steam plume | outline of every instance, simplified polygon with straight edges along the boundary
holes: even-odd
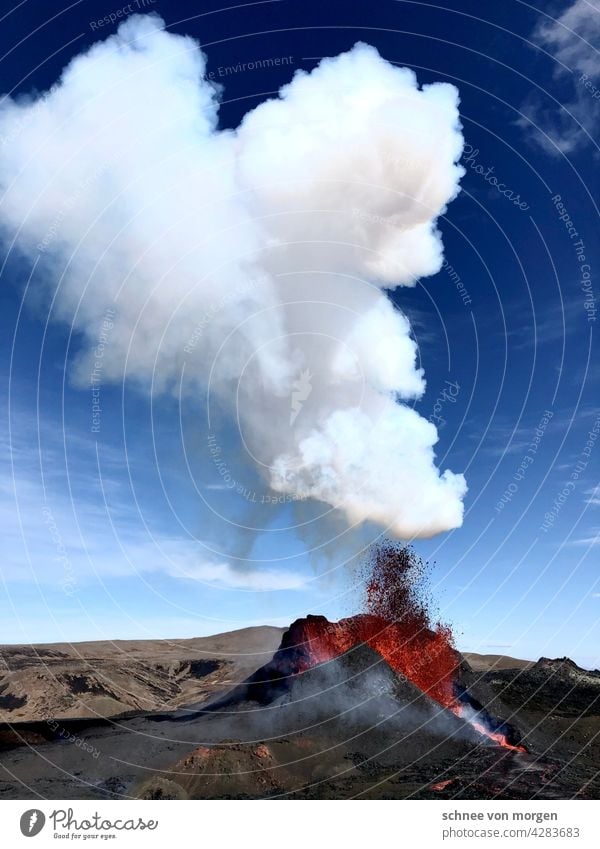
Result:
[[[443,250],[435,221],[458,192],[462,143],[455,88],[444,83],[419,87],[412,71],[393,67],[365,43],[322,63],[311,73],[298,72],[277,96],[249,112],[236,131],[218,130],[219,89],[205,79],[205,57],[193,39],[165,33],[157,16],[134,16],[116,34],[73,60],[49,94],[26,100],[4,99],[0,108],[2,202],[0,216],[5,235],[41,262],[56,294],[56,317],[72,324],[86,340],[75,369],[78,381],[88,384],[103,318],[110,309],[112,327],[103,354],[103,379],[130,379],[158,391],[179,390],[215,401],[239,422],[241,441],[275,491],[326,502],[353,522],[376,521],[401,537],[426,536],[461,525],[464,477],[435,468],[436,428],[401,402],[421,397],[425,386],[407,319],[393,305],[383,290],[409,285],[440,270]]]

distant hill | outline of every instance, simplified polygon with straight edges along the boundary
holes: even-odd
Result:
[[[97,717],[113,717],[123,713],[159,711],[202,702],[234,686],[271,658],[278,646],[284,629],[262,625],[207,637],[179,640],[126,640],[30,645],[0,646],[0,722],[31,721],[50,718],[57,719]]]
[[[524,669],[532,667],[536,661],[524,660],[505,655],[489,654],[484,655],[475,653],[463,652],[463,656],[467,661],[473,670],[477,672],[485,672],[496,669]]]

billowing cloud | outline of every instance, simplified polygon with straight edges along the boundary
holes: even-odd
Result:
[[[427,536],[462,524],[464,477],[435,468],[436,428],[403,402],[420,397],[426,387],[407,319],[392,305],[385,290],[411,285],[442,267],[442,244],[435,222],[458,192],[462,144],[456,88],[444,83],[419,87],[413,71],[393,67],[365,43],[322,63],[310,73],[299,71],[277,96],[254,108],[234,131],[218,129],[218,89],[205,79],[205,56],[192,39],[166,33],[157,16],[136,16],[121,25],[118,33],[73,60],[50,92],[36,99],[3,101],[0,113],[0,184],[4,193],[0,213],[4,234],[40,264],[56,317],[71,324],[84,340],[74,375],[83,386],[97,368],[105,380],[132,380],[152,392],[180,391],[227,412],[239,428],[240,443],[274,491],[324,502],[352,523],[374,520],[401,537]]]

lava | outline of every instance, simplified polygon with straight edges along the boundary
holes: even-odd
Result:
[[[523,747],[511,744],[499,724],[490,720],[490,728],[486,726],[486,712],[477,713],[459,697],[457,686],[458,673],[462,658],[455,648],[451,628],[440,622],[432,622],[424,586],[427,565],[408,547],[388,542],[373,549],[368,563],[365,597],[366,612],[331,623],[323,616],[310,615],[293,623],[284,635],[278,652],[263,671],[272,681],[303,672],[318,664],[334,659],[359,644],[366,643],[379,654],[397,674],[409,680],[441,705],[473,725],[477,731],[498,745],[516,751],[526,751]]]
[[[455,648],[450,627],[439,622],[432,624],[424,586],[428,565],[416,555],[410,547],[388,542],[372,549],[368,567],[365,602],[368,613],[383,623],[374,640],[366,640],[389,664],[396,672],[405,676],[444,707],[451,708],[455,702],[453,685],[461,659]]]
[[[499,745],[510,750],[523,753],[527,752],[526,748],[520,745],[514,745],[508,742],[507,736],[499,732],[489,730],[484,724],[475,721],[467,720],[471,722],[472,725],[479,733],[495,742]]]
[[[375,650],[398,674],[408,679],[446,708],[454,705],[453,682],[460,659],[451,643],[448,629],[443,626],[415,630],[411,622],[391,622],[372,614],[362,614],[332,623],[322,616],[310,615],[293,623],[285,635],[279,652],[275,659],[280,674],[285,675],[301,672],[343,654],[354,646],[365,643]]]
[[[436,791],[442,791],[453,783],[456,780],[452,778],[446,780],[435,783],[430,785],[430,789]]]
[[[510,727],[504,722],[493,717],[481,704],[477,702],[462,684],[456,681],[454,689],[456,699],[455,704],[451,709],[458,716],[468,723],[480,734],[501,747],[517,752],[526,753],[527,749],[519,743],[519,736],[514,728]]]

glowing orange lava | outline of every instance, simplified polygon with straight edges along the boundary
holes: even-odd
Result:
[[[482,724],[475,721],[470,722],[479,733],[495,742],[502,747],[515,751],[524,753],[528,750],[524,747],[519,745],[514,745],[508,742],[506,735],[501,733],[492,731],[488,729]]]
[[[333,623],[321,616],[311,616],[293,623],[288,644],[296,647],[296,671],[300,672],[341,655],[356,645],[365,643],[378,652],[397,673],[405,677],[445,707],[452,707],[455,703],[453,692],[453,681],[459,661],[458,656],[451,643],[451,633],[447,627],[439,625],[432,629],[428,628],[415,629],[413,623],[403,622],[392,623],[372,614],[363,614]]]
[[[397,674],[403,676],[440,704],[471,724],[480,733],[497,744],[515,751],[526,751],[523,747],[511,745],[504,734],[491,730],[471,716],[472,711],[457,699],[454,686],[461,658],[455,648],[451,628],[439,622],[432,623],[423,587],[427,566],[410,548],[392,542],[373,548],[368,566],[365,597],[365,613],[332,623],[322,616],[309,616],[294,622],[283,638],[277,664],[280,674],[294,674],[335,658],[359,644],[366,643],[377,652]]]

